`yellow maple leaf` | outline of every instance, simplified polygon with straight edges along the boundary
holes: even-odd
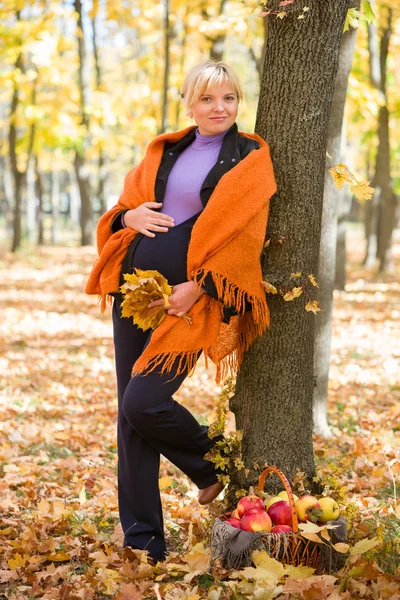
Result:
[[[24,567],[28,560],[28,557],[24,556],[25,557],[21,556],[22,555],[18,553],[14,556],[15,557],[8,560],[8,564],[10,568],[14,570],[21,567]]]
[[[379,538],[375,537],[374,538],[361,540],[354,545],[350,550],[350,555],[354,556],[352,555],[362,554],[370,550],[376,546],[380,544]]]
[[[315,314],[321,310],[319,307],[317,299],[312,301],[309,301],[305,306],[305,310],[309,312],[313,312]]]
[[[298,297],[302,294],[303,291],[301,286],[299,287],[295,287],[284,294],[283,299],[286,301],[291,301]]]
[[[291,279],[295,278],[299,278],[302,274],[301,272],[297,272],[295,273],[291,273],[290,278]]]
[[[277,288],[267,281],[262,281],[262,285],[267,293],[272,294],[277,294]]]
[[[165,307],[169,305],[168,299],[172,292],[172,286],[169,285],[165,277],[155,270],[145,270],[135,269],[135,273],[129,274],[124,274],[125,283],[119,288],[124,298],[121,306],[123,317],[132,317],[134,322],[137,326],[145,331],[149,329],[154,329],[163,321],[166,316]],[[148,303],[163,298],[165,306],[148,307]]]
[[[68,553],[64,551],[58,551],[60,552],[50,553],[46,555],[46,560],[48,560],[54,562],[63,562],[70,561],[72,556]]]
[[[309,274],[308,277],[309,280],[314,287],[319,287],[317,282],[313,274]]]
[[[335,185],[339,190],[343,187],[345,182],[353,184],[354,182],[354,177],[347,166],[341,163],[337,164],[337,165],[330,167],[329,172],[333,179]]]
[[[285,565],[285,574],[286,574],[291,578],[298,579],[302,579],[306,578],[310,576],[314,573],[315,569],[311,567],[301,566],[299,566]]]
[[[210,560],[210,548],[206,548],[201,541],[193,546],[189,552],[182,558],[188,565],[191,571],[205,571],[209,568]]]
[[[282,11],[278,13],[277,12],[277,17],[279,17],[280,19],[284,19],[282,18],[286,17],[287,13],[283,11]]]
[[[370,200],[373,194],[375,188],[369,186],[370,181],[364,180],[355,180],[356,182],[350,186],[350,190],[358,200],[362,202],[368,200]]]

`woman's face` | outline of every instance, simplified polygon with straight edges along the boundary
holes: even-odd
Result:
[[[190,110],[194,120],[198,126],[200,135],[210,136],[219,134],[229,129],[234,123],[236,119],[238,111],[238,101],[237,94],[229,83],[224,83],[208,87],[196,102],[192,105]]]

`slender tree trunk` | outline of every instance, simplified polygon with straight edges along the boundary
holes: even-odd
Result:
[[[11,250],[14,252],[21,246],[22,236],[22,197],[25,175],[25,173],[20,171],[18,167],[17,156],[17,129],[16,125],[17,111],[19,100],[19,91],[17,82],[14,80],[14,85],[11,105],[9,123],[10,121],[8,137],[10,162],[14,185],[14,200],[13,223],[13,237]],[[14,66],[16,70],[22,71],[22,55],[19,55]],[[19,21],[19,13],[17,13],[17,18]]]
[[[51,173],[51,194],[52,216],[51,241],[54,245],[58,243],[59,224],[60,204],[60,171],[55,167]]]
[[[377,258],[379,259],[379,270],[383,271],[390,267],[391,259],[391,246],[392,234],[396,219],[396,198],[392,188],[390,168],[389,112],[387,105],[386,82],[386,68],[390,39],[392,32],[392,8],[384,7],[386,21],[382,29],[382,34],[379,47],[377,26],[371,22],[368,28],[368,41],[370,61],[370,76],[371,84],[381,92],[384,103],[379,107],[378,124],[378,147],[375,166],[375,174],[371,184],[375,189],[374,195],[371,201],[367,204],[365,214],[365,229],[367,244],[365,263],[368,268],[374,266]]]
[[[74,0],[74,8],[77,15],[77,37],[79,61],[78,71],[79,81],[81,124],[84,128],[86,132],[86,136],[81,147],[77,148],[75,152],[74,165],[79,189],[81,204],[80,223],[81,221],[81,245],[88,245],[92,244],[94,223],[93,222],[93,211],[88,167],[86,163],[85,152],[85,148],[88,142],[88,131],[89,121],[87,111],[88,101],[87,103],[88,88],[86,80],[86,53],[82,14],[82,4],[81,0]]]
[[[36,154],[35,159],[35,192],[37,200],[36,220],[37,224],[37,241],[39,245],[43,245],[44,241],[43,202],[43,182],[42,177],[39,166],[39,160]]]
[[[7,232],[7,238],[9,235],[12,240],[12,230],[13,214],[12,207],[14,194],[13,193],[12,176],[8,165],[8,161],[6,157],[0,157],[0,176],[2,179],[2,191],[0,205],[0,212],[4,215],[6,224],[5,228]]]
[[[170,39],[171,35],[169,18],[170,14],[169,0],[164,0],[164,66],[163,89],[162,112],[161,123],[159,131],[160,134],[165,132],[168,125],[167,121],[168,107],[169,72],[170,64]]]
[[[106,205],[105,190],[105,184],[107,176],[106,159],[104,151],[102,147],[100,147],[98,157],[98,170],[97,168],[98,179],[97,194],[100,207],[100,214],[105,213],[107,209]],[[101,88],[102,84],[102,76],[97,41],[97,37],[96,14],[91,18],[93,38],[93,51],[96,80],[96,87],[98,91]],[[104,128],[104,124],[100,121],[99,125]]]
[[[34,158],[32,155],[27,169],[26,184],[26,226],[27,236],[30,242],[36,241],[36,205],[37,203],[35,185],[35,177]]]
[[[245,487],[254,480],[264,463],[277,465],[291,480],[298,469],[305,474],[312,489],[315,470],[312,440],[313,427],[312,404],[314,381],[313,372],[314,314],[305,311],[305,299],[315,291],[308,278],[309,274],[317,275],[324,181],[326,141],[343,27],[349,0],[311,0],[308,21],[299,21],[294,10],[284,19],[270,18],[266,54],[256,126],[256,132],[269,141],[278,184],[278,195],[272,200],[267,235],[271,241],[263,258],[264,278],[282,291],[302,284],[304,294],[292,302],[284,302],[281,296],[268,296],[272,323],[266,335],[256,341],[247,353],[238,377],[235,396],[231,401],[231,408],[236,416],[237,428],[243,431],[243,459],[249,471],[248,477],[240,470],[236,484]],[[299,279],[291,279],[291,273],[301,272]],[[279,0],[268,5],[278,10]]]
[[[345,291],[346,277],[347,255],[346,244],[346,240],[348,217],[351,209],[352,197],[345,185],[342,189],[336,191],[339,193],[337,198],[338,204],[337,234],[336,249],[336,255],[335,274],[334,289]]]
[[[333,291],[334,287],[337,231],[337,215],[338,191],[328,171],[330,166],[342,162],[343,147],[342,140],[344,108],[346,98],[348,79],[352,64],[356,38],[356,30],[352,28],[344,33],[342,38],[338,71],[336,77],[328,132],[327,147],[327,153],[332,158],[327,158],[326,163],[319,258],[318,275],[319,284],[318,299],[322,309],[316,320],[314,347],[314,369],[315,383],[313,405],[314,432],[324,437],[331,437],[327,416],[329,367],[331,346],[332,317],[333,303]],[[350,7],[359,9],[360,4],[359,0]]]
[[[375,180],[377,187],[381,188],[382,200],[380,207],[378,222],[378,249],[379,271],[383,272],[392,268],[392,235],[396,220],[396,208],[397,200],[392,187],[391,174],[389,119],[386,84],[387,78],[387,62],[389,51],[390,40],[392,33],[392,23],[393,11],[391,7],[386,7],[387,17],[387,23],[382,34],[380,48],[381,90],[386,99],[386,103],[380,107],[379,116],[378,133],[379,143],[377,155]]]
[[[265,62],[265,53],[266,45],[268,34],[268,19],[263,17],[263,24],[264,40],[263,44],[261,57],[257,57],[252,47],[249,48],[249,53],[252,60],[254,61],[260,81],[261,83],[262,78],[262,74],[263,66]]]

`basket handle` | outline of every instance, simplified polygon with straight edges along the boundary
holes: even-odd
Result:
[[[281,480],[284,486],[288,496],[288,502],[291,509],[292,515],[292,528],[294,533],[298,533],[298,521],[297,512],[295,507],[295,503],[292,490],[288,480],[284,474],[275,466],[270,466],[263,471],[259,476],[258,489],[259,493],[264,491],[264,483],[267,476],[272,472],[276,474]]]

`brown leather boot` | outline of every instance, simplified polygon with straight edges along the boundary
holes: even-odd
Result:
[[[219,494],[221,493],[225,486],[221,482],[217,482],[206,488],[200,490],[198,494],[198,500],[201,505],[204,505],[209,503],[216,499]]]

